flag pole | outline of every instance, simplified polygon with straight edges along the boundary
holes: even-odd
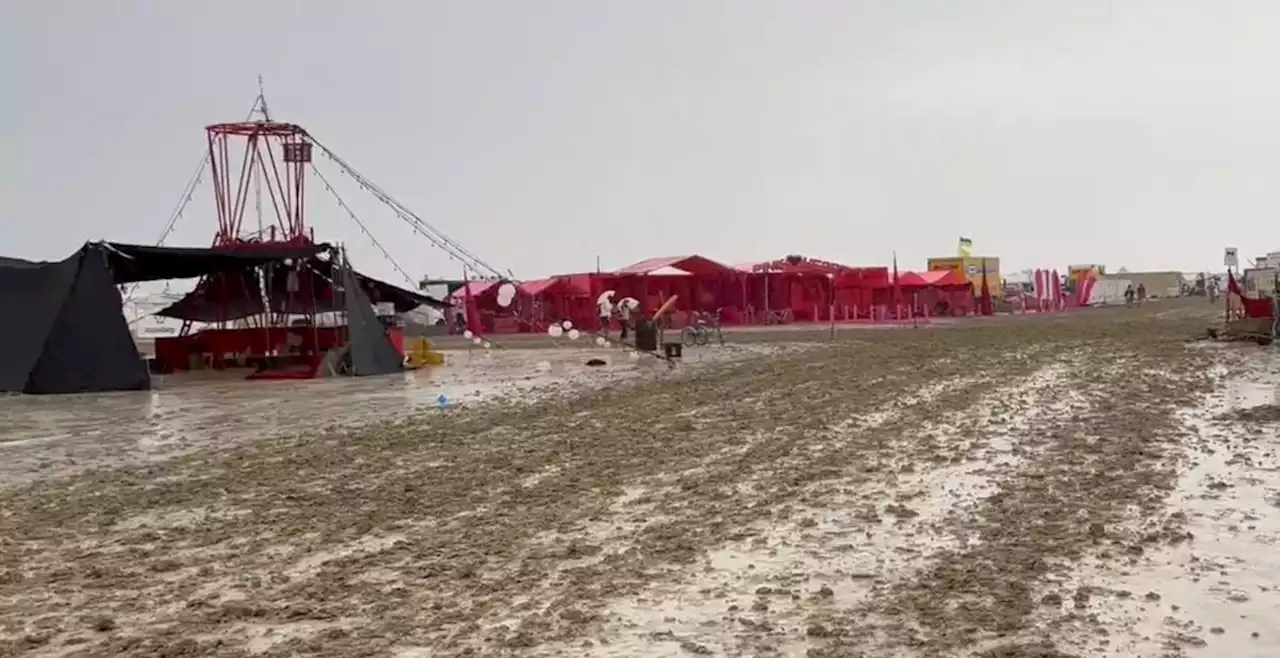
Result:
[[[1224,326],[1230,322],[1230,300],[1232,292],[1231,288],[1234,287],[1229,285],[1228,290],[1228,294],[1224,296]],[[1229,282],[1234,282],[1231,266],[1227,266]]]
[[[893,303],[895,307],[894,320],[901,321],[901,292],[898,267],[896,256],[896,249],[892,251],[893,270],[893,284],[892,293]]]
[[[829,284],[828,288],[829,302],[828,306],[830,330],[830,339],[835,341],[836,332],[835,307],[835,283],[834,285],[835,274],[829,272],[827,275]]]

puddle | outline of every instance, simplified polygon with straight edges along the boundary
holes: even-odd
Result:
[[[0,413],[6,424],[0,431],[0,487],[20,485],[32,480],[93,469],[168,458],[196,450],[224,448],[240,442],[406,418],[411,415],[438,412],[443,395],[448,405],[470,404],[502,398],[526,401],[563,394],[610,382],[665,374],[765,353],[771,349],[763,345],[692,351],[685,364],[674,370],[654,358],[631,359],[623,350],[587,349],[514,349],[449,353],[446,365],[382,377],[257,382],[243,380],[243,372],[183,373],[161,378],[153,391],[65,396],[0,396]],[[584,363],[592,357],[612,360],[607,367],[588,367]]]

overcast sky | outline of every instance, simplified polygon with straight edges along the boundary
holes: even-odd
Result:
[[[927,257],[953,254],[960,235],[1010,270],[1094,262],[1133,270],[1218,268],[1228,243],[1250,257],[1280,246],[1280,2],[1160,0],[781,0],[297,1],[277,0],[4,0],[0,10],[0,254],[37,259],[60,259],[88,238],[151,243],[157,238],[205,146],[203,125],[243,118],[262,74],[275,118],[297,122],[432,224],[491,263],[524,279],[553,273],[614,268],[651,256],[696,252],[729,264],[799,254],[856,264],[887,264],[896,249],[902,268],[922,268]],[[347,180],[339,190],[409,274],[455,275],[461,269]],[[319,237],[347,242],[357,266],[393,281],[404,282],[323,188],[313,183],[308,202]],[[206,245],[215,228],[212,188],[204,181],[168,244]],[[321,171],[336,180],[336,168],[322,160]]]

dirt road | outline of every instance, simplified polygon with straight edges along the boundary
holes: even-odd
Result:
[[[611,656],[985,656],[1280,655],[1280,633],[1269,636],[1266,618],[1279,609],[1280,564],[1264,550],[1280,526],[1268,517],[1268,487],[1280,487],[1271,424],[1209,419],[1255,402],[1238,382],[1270,376],[1238,365],[1258,348],[1204,349],[1184,342],[1206,323],[1201,309],[1151,308],[917,330],[850,332],[831,344],[523,404],[426,414],[400,424],[251,441],[105,472],[72,474],[0,493],[0,655]]]

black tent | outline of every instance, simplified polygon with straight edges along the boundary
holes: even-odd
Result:
[[[65,393],[117,390],[145,390],[151,385],[146,365],[139,357],[135,343],[121,309],[121,299],[108,264],[108,251],[99,245],[88,245],[64,261],[38,263],[8,259],[0,263],[0,372],[0,392]]]
[[[403,359],[387,334],[386,329],[375,313],[357,273],[344,263],[333,268],[336,274],[333,289],[347,315],[348,338],[347,347],[349,351],[352,374],[360,376],[387,374],[399,371],[403,368]]]

